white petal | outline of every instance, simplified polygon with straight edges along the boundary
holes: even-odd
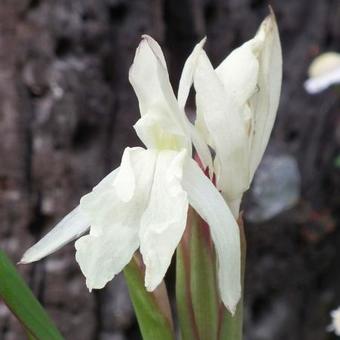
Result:
[[[210,228],[210,232],[214,243],[218,259],[218,271],[219,287],[222,300],[231,313],[235,312],[237,304],[241,296],[241,262],[240,243],[239,228],[237,223],[221,195],[192,159],[188,159],[185,165],[183,175],[183,188],[187,191],[189,202],[198,213],[208,224]]]
[[[77,238],[86,232],[89,228],[89,223],[85,216],[81,212],[78,206],[61,220],[56,226],[37,243],[26,251],[21,259],[20,263],[28,263],[40,260],[42,258],[56,251],[71,241]]]
[[[206,130],[204,134],[210,136],[208,141],[216,151],[215,166],[217,170],[217,186],[224,194],[230,200],[237,198],[249,187],[249,145],[248,132],[243,120],[242,113],[244,108],[225,90],[223,85],[217,76],[205,52],[202,50],[194,76],[194,84],[196,91],[197,117],[197,124],[201,129]]]
[[[163,55],[159,46],[151,37],[146,36],[141,42],[138,48],[132,65],[129,74],[129,79],[137,95],[142,116],[150,113],[159,115],[158,121],[165,119],[169,130],[165,131],[166,135],[168,131],[175,131],[177,135],[181,135],[185,137],[186,143],[184,146],[190,149],[190,136],[188,132],[188,122],[183,113],[179,109],[177,101],[172,89],[169,78]],[[149,131],[141,132],[141,125],[136,133],[149,148],[151,146],[146,144],[151,139],[145,140],[145,136]],[[157,145],[152,145],[152,147],[157,148]]]
[[[75,242],[76,251],[76,259],[80,266],[82,271],[86,278],[86,284],[90,291],[93,289],[101,289],[117,274],[129,263],[134,253],[138,248],[138,234],[135,226],[123,224],[115,224],[113,223],[107,231],[100,235],[85,235]]]
[[[127,164],[122,164],[119,175],[122,179],[126,176],[132,176],[130,180],[124,179],[127,183],[134,183],[134,189],[129,200],[121,199],[122,195],[116,189],[124,189],[120,184],[116,186],[118,177],[112,178],[112,183],[107,181],[96,190],[83,197],[81,201],[81,209],[88,218],[91,224],[90,234],[81,238],[76,243],[76,258],[86,278],[87,285],[90,290],[94,288],[101,288],[109,281],[128,263],[139,244],[138,235],[141,217],[148,204],[155,168],[157,156],[155,152],[139,148],[126,148],[124,160]]]
[[[282,55],[279,34],[274,14],[272,12],[263,22],[254,40],[264,41],[263,47],[260,49],[259,62],[258,92],[250,101],[250,107],[254,114],[254,126],[250,165],[250,178],[252,178],[258,165],[261,160],[269,139],[273,126],[275,120],[280,97],[282,77]]]
[[[83,213],[87,218],[91,226],[91,234],[99,235],[107,230],[110,230],[112,224],[121,221],[128,219],[129,213],[129,209],[134,210],[136,203],[138,212],[143,208],[143,204],[146,206],[153,177],[156,159],[156,153],[139,147],[125,149],[121,167],[106,177],[95,187],[93,191],[83,197],[80,201],[80,206]],[[127,189],[130,199],[126,201],[126,195],[118,190],[125,191],[123,183],[129,183],[133,183],[133,190]],[[121,207],[126,205],[126,210]],[[119,183],[120,179],[123,182]]]
[[[124,151],[122,158],[121,165],[113,182],[113,185],[118,196],[122,201],[127,202],[133,197],[135,190],[136,183],[130,156],[132,152],[132,149],[127,147]]]
[[[185,106],[193,81],[195,70],[197,66],[197,63],[201,53],[206,40],[206,38],[204,38],[196,45],[193,51],[186,61],[181,75],[178,92],[178,101],[180,109],[185,113]],[[210,151],[207,144],[205,143],[204,138],[195,127],[190,124],[190,132],[193,144],[204,166],[212,170],[212,159]]]
[[[247,42],[240,47],[234,50],[215,70],[219,78],[222,82],[226,91],[237,101],[243,106],[256,91],[257,81],[258,77],[259,63],[254,48],[254,41],[252,40]]]
[[[170,264],[174,252],[181,238],[185,228],[188,208],[188,204],[186,192],[182,189],[180,181],[182,177],[183,163],[186,156],[185,150],[179,153],[171,151],[161,151],[158,156],[150,197],[149,204],[142,217],[140,233],[140,250],[146,267],[145,278],[145,285],[148,291],[154,290],[162,280]]]
[[[181,109],[184,110],[185,106],[193,81],[194,73],[196,68],[197,62],[204,45],[206,41],[206,38],[204,38],[196,45],[193,51],[186,61],[182,72],[179,84],[178,93],[178,102]]]

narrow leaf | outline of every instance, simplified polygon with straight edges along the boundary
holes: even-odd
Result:
[[[43,340],[59,340],[63,338],[41,305],[35,297],[32,292],[3,251],[0,250],[0,297],[5,302],[8,307],[17,318],[26,330],[27,333],[30,334],[30,339]]]

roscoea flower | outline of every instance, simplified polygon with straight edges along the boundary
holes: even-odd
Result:
[[[307,92],[311,94],[315,94],[320,92],[326,89],[330,86],[334,84],[340,84],[340,54],[333,52],[328,52],[321,55],[314,59],[309,68],[308,72],[309,78],[304,85]]]
[[[332,331],[338,336],[340,336],[340,307],[338,307],[338,308],[332,311],[331,310],[330,316],[331,314],[332,321],[331,325],[329,325],[327,329],[330,331]]]
[[[218,189],[221,190],[235,217],[239,215],[239,207],[243,194],[249,187],[254,174],[261,160],[270,136],[276,115],[280,95],[282,75],[282,58],[279,34],[274,15],[270,14],[262,23],[255,37],[233,51],[215,70],[203,49],[197,52],[198,56],[193,76],[196,93],[196,101],[197,111],[196,126],[205,137],[206,142],[215,150],[214,168]]]
[[[191,157],[191,140],[204,164],[208,165],[211,161],[208,147],[200,138],[185,116],[183,108],[192,84],[192,76],[196,65],[193,57],[189,57],[180,81],[179,103],[176,98],[171,87],[163,54],[158,44],[150,37],[144,36],[138,48],[129,74],[129,78],[138,98],[141,117],[134,127],[147,149],[139,147],[125,149],[120,166],[103,179],[91,192],[81,198],[79,206],[68,215],[40,241],[25,253],[21,262],[26,263],[36,261],[53,252],[70,241],[79,237],[75,244],[76,250],[76,259],[85,275],[88,289],[100,289],[127,265],[135,252],[139,248],[145,267],[145,285],[148,291],[154,290],[161,282],[170,264],[171,258],[183,234],[186,224],[189,203],[209,225],[217,254],[219,286],[222,301],[230,311],[234,312],[241,293],[240,278],[240,243],[238,226],[222,196]],[[80,236],[89,230],[88,235]]]

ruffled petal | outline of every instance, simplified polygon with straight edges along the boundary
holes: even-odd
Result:
[[[75,242],[76,252],[76,259],[80,266],[83,273],[86,278],[86,284],[90,291],[93,289],[101,289],[117,274],[129,263],[134,253],[138,248],[139,244],[138,237],[138,232],[135,225],[127,225],[125,220],[123,224],[118,224],[112,223],[109,230],[99,235],[85,235]]]
[[[183,168],[183,163],[186,156],[186,151],[177,152],[171,151],[161,151],[158,155],[149,202],[141,220],[141,227],[139,235],[140,239],[140,249],[146,269],[145,276],[145,285],[148,291],[154,290],[161,282],[170,264],[174,252],[183,234],[185,228],[187,216],[188,204],[186,192],[181,188],[181,183]]]
[[[223,198],[217,190],[192,159],[187,159],[184,168],[182,184],[188,195],[189,203],[208,224],[215,247],[218,261],[218,274],[219,288],[222,300],[224,304],[233,315],[241,295],[241,257],[239,228],[236,221],[233,216]]]
[[[84,234],[89,228],[89,222],[82,212],[78,206],[61,220],[57,225],[38,242],[33,246],[26,251],[21,259],[20,263],[29,263],[40,260],[42,258],[56,251],[68,243]]]
[[[91,226],[91,235],[99,235],[109,230],[113,224],[128,220],[130,209],[133,213],[135,208],[141,213],[146,206],[153,177],[156,159],[156,152],[138,147],[131,148],[127,147],[123,154],[121,167],[116,170],[105,178],[95,187],[93,191],[81,198],[80,203],[81,210],[88,220]],[[126,190],[127,194],[121,193]],[[128,189],[124,185],[130,186]]]
[[[98,185],[95,190],[83,197],[80,204],[83,212],[87,217],[91,224],[90,234],[83,237],[76,242],[76,259],[86,278],[86,282],[89,289],[98,289],[104,287],[130,260],[139,245],[138,235],[140,226],[140,221],[148,203],[154,175],[157,156],[157,152],[138,148],[125,148],[122,164],[117,175],[110,178],[111,182],[105,179],[105,185]],[[133,184],[128,190],[128,201],[125,194],[121,194],[118,190],[124,190],[124,182],[128,185]],[[127,180],[126,176],[132,177]]]

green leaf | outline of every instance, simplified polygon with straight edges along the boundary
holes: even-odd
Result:
[[[138,321],[142,336],[144,340],[171,340],[175,339],[173,331],[170,306],[164,282],[152,293],[146,291],[144,284],[144,274],[140,260],[135,256],[125,268],[124,273],[130,295]]]
[[[13,265],[9,260],[3,251],[0,250],[0,296],[12,312],[24,327],[29,335],[31,339],[42,340],[59,340],[63,338],[43,308],[24,281]]]

